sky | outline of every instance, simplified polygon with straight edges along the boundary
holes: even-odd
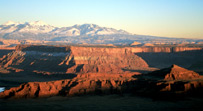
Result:
[[[111,27],[117,29],[122,29],[127,31],[133,34],[148,35],[167,37],[193,38],[199,38],[203,39],[203,0],[0,0],[0,25],[8,21],[23,22],[28,22],[41,20],[51,25],[59,27],[64,27],[71,26],[77,24],[91,23],[96,24],[100,26],[107,27]]]

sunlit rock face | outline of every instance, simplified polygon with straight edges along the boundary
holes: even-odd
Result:
[[[189,70],[186,69],[181,67],[174,64],[169,68],[167,68],[157,71],[155,71],[149,74],[150,75],[155,77],[164,79],[165,80],[187,80],[199,78],[200,76],[199,74],[193,71]]]
[[[74,61],[76,65],[81,65],[82,63],[81,71],[86,72],[107,72],[122,73],[122,68],[135,67],[148,67],[147,63],[140,57],[136,55],[124,48],[98,48],[90,47],[92,48],[84,47],[71,47],[71,52],[74,57]]]
[[[33,98],[40,97],[61,96],[73,96],[77,95],[94,94],[109,94],[127,92],[125,91],[130,91],[135,83],[134,81],[137,79],[131,77],[133,76],[129,74],[121,75],[123,74],[82,74],[72,79],[60,80],[56,81],[44,82],[31,82],[24,84],[20,85],[19,87],[15,87],[0,93],[0,98]]]
[[[16,50],[1,58],[1,66],[6,67],[12,67],[25,70],[31,70],[36,72],[39,71],[43,71],[66,73],[92,73],[96,72],[103,73],[103,72],[108,73],[124,73],[123,69],[127,68],[148,67],[148,64],[140,57],[136,55],[129,50],[125,48],[109,48],[105,47],[101,48],[97,47],[87,47],[65,46],[61,47],[53,46],[40,46],[24,45],[20,45],[16,47]]]
[[[157,71],[152,72],[146,75],[146,79],[147,77],[149,82],[150,80],[151,82],[147,88],[146,87],[145,93],[149,94],[150,93],[162,94],[166,93],[173,94],[195,94],[201,94],[203,91],[203,76],[202,76],[195,72],[181,67],[174,64],[171,67],[162,69]]]
[[[64,73],[87,73],[91,72],[93,73],[97,72],[101,73],[105,72],[106,73],[124,73],[124,69],[129,69],[144,68],[148,67],[148,63],[139,56],[137,56],[141,53],[171,53],[169,57],[173,58],[173,53],[178,51],[182,52],[183,51],[202,50],[202,48],[188,47],[119,47],[121,48],[113,47],[90,47],[68,46],[54,46],[32,45],[17,45],[16,50],[4,56],[1,60],[0,65],[4,67],[11,67],[19,69],[32,71],[37,72],[41,72]],[[162,60],[163,56],[160,56],[160,60]],[[147,58],[148,62],[152,61]]]
[[[93,73],[97,72],[101,73],[105,72],[106,73],[124,73],[126,69],[139,69],[145,68],[149,66],[148,64],[154,67],[162,66],[166,66],[174,62],[176,63],[180,63],[180,61],[184,63],[180,57],[184,56],[177,52],[198,51],[199,49],[201,53],[202,48],[198,47],[91,47],[69,46],[56,46],[34,45],[16,45],[16,50],[4,56],[1,60],[0,65],[4,67],[10,67],[18,69],[27,70],[37,72],[46,72],[50,74],[55,73]],[[191,60],[183,65],[189,66],[196,61],[190,57],[184,55],[186,59]],[[149,57],[141,56],[144,54],[148,54]],[[157,59],[159,55],[158,60],[154,60],[153,58]],[[163,62],[167,60],[169,62]],[[172,59],[170,60],[167,59]]]
[[[167,53],[180,52],[189,51],[202,50],[203,48],[199,47],[163,47],[152,46],[148,47],[137,47],[129,48],[127,49],[134,53],[144,53],[142,52],[146,53],[150,52],[155,53]]]
[[[124,93],[139,94],[156,97],[175,97],[178,95],[185,95],[189,94],[196,95],[202,95],[203,89],[203,77],[196,73],[180,67],[173,65],[174,66],[164,69],[158,71],[159,73],[156,71],[152,73],[142,75],[128,74],[118,74],[96,73],[78,74],[76,78],[60,80],[45,82],[30,82],[19,85],[21,86],[11,88],[0,93],[0,98],[37,98],[55,96],[70,96],[103,94],[122,94]],[[168,68],[170,74],[176,72],[175,76],[176,75],[182,75],[181,78],[169,79],[168,78]],[[188,77],[188,73],[189,74],[196,75]]]

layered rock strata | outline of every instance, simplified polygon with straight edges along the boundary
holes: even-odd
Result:
[[[129,83],[133,83],[134,79],[135,81],[137,79],[131,78],[132,75],[111,74],[84,74],[82,75],[78,75],[76,78],[72,79],[63,80],[46,82],[31,82],[24,84],[20,85],[19,87],[15,87],[0,93],[0,98],[30,98],[41,97],[60,96],[72,96],[76,95],[93,94],[103,94],[120,93],[128,91],[133,88],[129,87]]]
[[[18,46],[16,47],[16,51],[10,53],[1,58],[1,62],[0,65],[3,67],[12,67],[25,70],[31,70],[36,72],[39,71],[39,72],[46,71],[57,73],[96,73],[94,72],[103,73],[123,73],[125,72],[121,69],[127,68],[138,67],[148,67],[148,64],[140,57],[131,52],[124,48],[107,48],[85,47],[81,47],[67,46],[63,47],[43,46],[33,46],[21,45],[23,46]]]
[[[195,76],[189,76],[187,75],[195,72],[193,72],[182,68],[178,66],[173,65],[173,66],[167,69],[171,69],[169,73],[177,73],[174,75],[183,75],[179,78],[167,79],[167,75],[165,69],[160,71],[158,75],[156,72],[151,73],[147,75],[143,75],[121,74],[100,74],[96,73],[86,74],[80,74],[76,77],[72,79],[60,80],[56,81],[44,82],[31,82],[23,84],[18,87],[15,87],[0,93],[0,98],[34,98],[39,97],[62,96],[74,96],[78,95],[97,94],[118,94],[129,93],[147,95],[147,96],[152,95],[154,96],[162,94],[165,96],[172,96],[178,94],[184,94],[182,95],[189,94],[201,94],[203,91],[203,77],[195,73]],[[184,70],[184,73],[181,73],[180,70]],[[162,73],[164,75],[161,75],[161,71]],[[160,78],[160,74],[162,78]]]

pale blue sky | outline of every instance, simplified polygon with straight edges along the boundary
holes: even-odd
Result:
[[[92,23],[107,27],[112,27],[118,29],[123,29],[131,33],[136,34],[150,35],[170,37],[198,38],[203,38],[203,0],[0,0],[0,25],[7,21],[26,22],[41,20],[51,25],[62,27],[65,26],[70,26],[76,24]]]

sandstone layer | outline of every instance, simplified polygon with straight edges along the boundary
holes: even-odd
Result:
[[[72,79],[63,80],[46,82],[31,82],[24,84],[20,85],[19,87],[15,87],[0,93],[0,98],[29,98],[40,97],[59,96],[72,96],[76,95],[93,94],[103,94],[107,93],[108,94],[115,93],[119,93],[127,91],[131,89],[128,84],[133,82],[133,81],[137,79],[131,77],[132,75],[111,74],[110,74],[81,74],[83,75],[78,75],[76,78]]]
[[[18,87],[15,87],[0,93],[0,98],[35,98],[39,97],[62,96],[74,96],[78,95],[97,94],[121,94],[125,93],[140,94],[148,96],[158,96],[162,95],[167,96],[173,96],[179,94],[185,95],[186,94],[190,94],[195,95],[203,93],[203,77],[196,73],[194,74],[197,76],[188,77],[188,74],[195,73],[192,71],[190,71],[180,67],[173,65],[173,67],[170,67],[170,73],[176,72],[176,75],[181,75],[182,78],[171,79],[159,78],[161,76],[167,77],[165,70],[160,70],[158,76],[156,73],[157,71],[153,73],[141,75],[125,74],[100,74],[96,73],[86,74],[78,74],[78,76],[72,79],[60,80],[56,81],[44,82],[30,82],[23,84]],[[185,71],[183,74],[179,71],[183,70]]]
[[[199,74],[193,71],[191,71],[181,67],[174,64],[169,68],[166,68],[161,70],[155,71],[149,74],[147,75],[149,75],[160,78],[166,80],[187,80],[199,78],[200,76]]]
[[[195,72],[181,67],[174,64],[171,67],[162,69],[157,71],[155,71],[146,75],[147,76],[142,78],[146,78],[151,82],[147,88],[145,89],[145,93],[149,94],[150,93],[156,93],[160,94],[164,93],[177,94],[181,94],[183,93],[188,94],[188,93],[201,95],[201,94],[203,91],[203,76],[202,76]]]
[[[148,64],[154,67],[160,67],[158,64],[160,64],[163,66],[162,62],[166,61],[165,59],[179,59],[177,53],[173,58],[173,53],[176,52],[192,51],[197,50],[202,50],[202,48],[200,47],[160,47],[156,46],[150,47],[96,47],[90,47],[68,46],[55,46],[33,45],[16,45],[16,50],[4,56],[0,60],[0,67],[5,67],[3,68],[12,67],[18,69],[35,71],[36,72],[41,72],[64,73],[79,73],[77,72],[86,73],[91,73],[95,72],[104,73],[122,73],[125,71],[122,69],[132,69],[145,68],[149,66]],[[169,55],[154,55],[157,56],[162,56],[157,60],[157,65],[153,59],[151,53],[172,53]],[[150,57],[144,58],[146,57],[142,55],[148,52]],[[191,61],[186,65],[189,66],[196,61]],[[166,56],[170,56],[170,58],[163,58]],[[190,60],[189,57],[185,58]],[[181,63],[178,60],[177,63]],[[151,61],[150,56],[152,59]]]
[[[126,68],[148,67],[148,64],[140,57],[131,52],[124,48],[107,48],[85,47],[80,47],[70,46],[60,47],[54,46],[56,47],[50,46],[36,46],[22,45],[16,47],[16,51],[14,51],[6,55],[2,58],[0,59],[1,61],[0,65],[5,68],[8,67],[18,68],[18,69],[35,71],[36,72],[43,72],[64,73],[96,73],[94,72],[103,73],[124,73],[123,69]]]

